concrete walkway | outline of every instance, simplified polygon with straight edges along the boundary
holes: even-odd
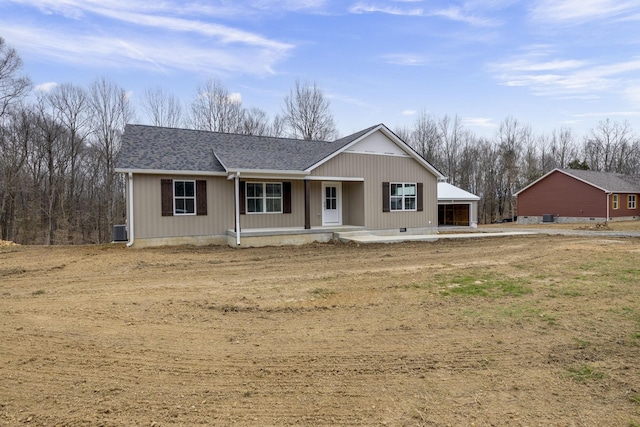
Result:
[[[640,237],[640,232],[634,231],[611,231],[589,230],[578,230],[546,228],[524,229],[502,228],[492,228],[490,229],[474,229],[474,231],[464,232],[459,229],[450,229],[442,230],[439,234],[427,235],[405,235],[401,234],[391,235],[376,235],[364,232],[352,232],[336,233],[339,240],[344,242],[367,243],[396,243],[414,241],[419,241],[434,242],[441,239],[450,239],[471,238],[494,237],[529,235],[539,234],[556,235],[581,236],[604,237]]]
[[[499,231],[497,232],[481,232],[459,233],[444,233],[429,235],[399,235],[375,235],[367,233],[337,233],[339,240],[345,242],[368,243],[395,243],[413,241],[421,241],[434,242],[441,239],[475,238],[488,237],[498,237],[505,236],[528,235],[537,233],[530,231]]]

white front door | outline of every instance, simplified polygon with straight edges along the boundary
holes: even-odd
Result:
[[[322,187],[323,206],[322,215],[322,225],[342,225],[341,183],[337,182],[323,182]]]

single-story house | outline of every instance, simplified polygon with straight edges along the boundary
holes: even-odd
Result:
[[[518,223],[525,224],[532,224],[544,222],[554,222],[567,223],[591,221],[602,222],[616,220],[631,220],[640,218],[638,207],[640,195],[640,176],[635,176],[603,172],[568,169],[555,169],[516,193],[517,201]]]
[[[458,187],[446,182],[438,182],[437,188],[438,196],[438,226],[467,226],[476,227],[478,220],[478,205],[479,197]]]
[[[256,246],[290,244],[332,240],[338,232],[357,231],[379,234],[403,233],[412,234],[436,234],[438,221],[437,182],[444,176],[382,123],[333,141],[314,141],[137,125],[126,125],[115,172],[126,174],[127,232],[128,245],[144,246],[178,244],[228,244],[234,246]]]

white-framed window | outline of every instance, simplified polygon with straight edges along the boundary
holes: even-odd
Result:
[[[246,213],[282,213],[282,183],[266,182],[248,182],[246,185]]]
[[[628,209],[636,209],[637,204],[636,203],[636,195],[634,194],[630,195],[628,195]]]
[[[614,209],[618,209],[619,207],[619,195],[617,194],[613,194],[612,197],[612,208]]]
[[[417,183],[390,183],[390,211],[417,211]]]
[[[174,215],[196,215],[196,189],[195,180],[173,180],[174,192]]]

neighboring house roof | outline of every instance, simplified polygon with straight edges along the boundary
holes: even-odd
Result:
[[[464,201],[475,201],[480,200],[480,197],[473,194],[451,184],[444,182],[438,182],[437,187],[437,196],[438,200],[447,201],[453,201],[457,200]]]
[[[228,173],[238,171],[285,172],[304,174],[341,152],[345,149],[371,133],[380,130],[392,138],[410,154],[438,176],[442,175],[383,125],[379,124],[331,142],[325,141],[313,141],[285,138],[224,133],[196,130],[158,127],[142,125],[126,125],[118,160],[116,172],[136,172],[159,173],[173,172],[188,173]]]
[[[559,172],[574,178],[608,193],[633,193],[640,192],[640,175],[627,175],[615,173],[583,170],[571,169],[563,169],[557,168],[548,173],[519,191],[514,195],[518,195],[545,178],[549,175],[555,172]]]

